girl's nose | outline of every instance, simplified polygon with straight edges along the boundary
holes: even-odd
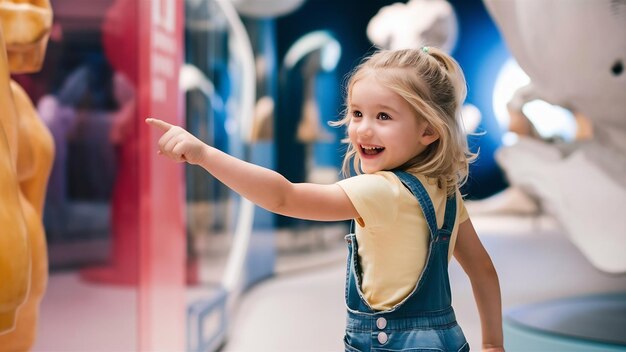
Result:
[[[373,132],[371,124],[365,119],[363,119],[360,123],[357,129],[357,133],[362,136],[368,137],[373,135]]]

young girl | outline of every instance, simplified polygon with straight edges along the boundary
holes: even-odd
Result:
[[[145,120],[165,132],[159,141],[159,152],[175,160],[200,165],[223,183],[258,205],[273,212],[297,218],[326,221],[355,219],[356,231],[346,236],[349,252],[346,280],[347,325],[344,341],[346,351],[398,351],[409,350],[468,351],[469,347],[452,310],[447,261],[454,255],[470,278],[481,319],[484,351],[502,351],[501,299],[497,274],[470,221],[458,189],[467,177],[469,163],[475,156],[468,151],[459,112],[466,95],[465,81],[459,66],[450,56],[435,48],[425,48],[377,52],[356,68],[348,82],[346,115],[335,125],[347,125],[348,148],[344,163],[344,172],[349,172],[351,159],[358,175],[330,185],[292,183],[276,172],[241,161],[203,143],[181,128],[156,119]]]

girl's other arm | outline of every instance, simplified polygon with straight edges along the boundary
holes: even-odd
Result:
[[[275,171],[242,161],[207,145],[182,128],[157,119],[148,118],[146,122],[164,132],[159,141],[159,153],[179,162],[183,161],[201,166],[224,184],[252,202],[272,212],[288,216],[304,219],[329,221],[353,219],[360,216],[343,190],[337,184],[325,185],[306,183],[294,184]]]
[[[482,244],[472,224],[470,219],[469,219],[460,224],[454,251],[454,255],[468,276],[470,280],[480,316],[482,332],[482,350],[491,352],[504,351],[503,346],[502,318],[501,297],[499,282],[496,270],[488,254]]]

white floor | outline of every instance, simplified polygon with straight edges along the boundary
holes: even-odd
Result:
[[[232,319],[228,342],[223,348],[224,352],[280,351],[317,352],[343,350],[342,340],[345,310],[343,300],[346,249],[341,241],[325,245],[326,250],[280,257],[277,264],[279,273],[276,277],[258,284],[244,295]],[[611,276],[596,270],[573,245],[555,222],[548,217],[494,216],[472,216],[475,225],[499,272],[505,310],[524,304],[557,298],[607,292],[626,291],[626,276]],[[42,303],[39,336],[34,352],[98,351],[131,352],[136,343],[134,336],[136,297],[134,290],[93,288],[80,282],[75,273],[51,275],[48,291]],[[453,291],[453,302],[460,322],[473,348],[477,351],[480,345],[480,327],[469,283],[459,266],[453,261],[450,269]]]
[[[343,351],[344,308],[343,298],[345,263],[343,256],[334,264],[314,270],[304,271],[297,274],[281,275],[254,288],[246,295],[235,317],[229,339],[223,351],[228,352],[271,351],[298,351],[302,352]],[[607,275],[593,268],[565,236],[553,220],[545,217],[493,216],[474,216],[473,221],[498,270],[501,283],[504,310],[528,303],[594,293],[626,291],[626,277]],[[479,321],[469,282],[458,264],[453,261],[450,270],[453,292],[453,301],[458,319],[468,338],[473,350],[479,350],[481,341]]]

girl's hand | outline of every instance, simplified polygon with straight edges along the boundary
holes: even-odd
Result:
[[[160,131],[164,133],[160,138],[158,143],[159,147],[158,153],[166,156],[178,162],[186,161],[191,164],[200,164],[205,158],[207,145],[181,127],[173,125],[161,120],[152,118],[148,118],[145,120],[149,125],[157,127]]]

